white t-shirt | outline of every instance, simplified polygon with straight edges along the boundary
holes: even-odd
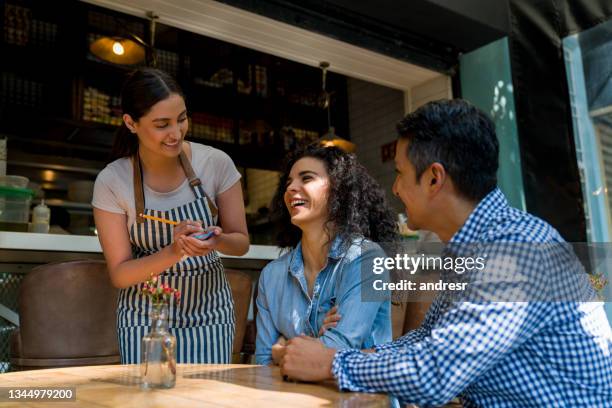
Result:
[[[133,180],[133,166],[130,158],[126,157],[114,161],[106,166],[98,175],[95,182],[92,205],[99,209],[120,214],[127,214],[129,227],[135,222],[136,216]],[[216,197],[234,185],[241,177],[232,160],[225,152],[212,147],[191,142],[191,164],[196,175],[201,180],[204,191],[216,205]],[[145,184],[143,188],[145,197],[145,208],[162,211],[171,209],[188,203],[196,199],[194,192],[186,178],[181,185],[173,191],[165,193],[154,191]]]

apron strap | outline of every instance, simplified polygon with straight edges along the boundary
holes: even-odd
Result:
[[[144,213],[145,207],[145,199],[143,185],[143,175],[139,156],[137,151],[136,154],[132,157],[133,169],[134,194],[136,211],[136,223],[140,224],[144,222],[144,218],[139,215]],[[179,159],[191,187],[195,191],[196,187],[206,199],[213,218],[218,215],[218,210],[214,202],[209,197],[201,186],[201,182],[199,178],[197,178],[189,161],[184,151],[180,152]]]
[[[181,164],[186,175],[190,185],[194,191],[197,187],[201,193],[206,199],[211,212],[212,217],[217,216],[218,210],[215,204],[209,197],[201,186],[201,181],[196,175],[184,150],[181,150],[179,157]]]
[[[134,192],[136,215],[136,223],[139,224],[144,222],[144,218],[139,215],[143,214],[145,209],[145,202],[143,186],[143,176],[140,163],[140,159],[137,151],[136,154],[132,157],[133,169],[133,176]]]

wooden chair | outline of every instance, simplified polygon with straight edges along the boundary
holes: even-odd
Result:
[[[391,308],[392,326],[392,336],[394,340],[400,337],[409,331],[418,328],[421,324],[432,302],[405,302],[401,303],[392,302]]]
[[[249,307],[251,301],[252,283],[250,276],[247,274],[238,270],[226,269],[225,273],[233,295],[236,325],[235,328],[235,336],[232,353],[232,362],[237,363],[244,363],[249,358],[242,353],[243,344],[246,330]]]
[[[20,327],[11,334],[11,364],[17,369],[25,369],[91,365],[114,364],[120,361],[116,327],[116,314],[118,290],[112,286],[104,261],[92,260],[78,260],[44,265],[35,268],[26,276],[21,284],[19,302]]]

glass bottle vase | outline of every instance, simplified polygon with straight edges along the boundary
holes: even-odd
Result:
[[[141,386],[146,389],[165,388],[171,388],[175,386],[176,378],[176,359],[175,355],[176,347],[176,338],[168,330],[168,305],[165,303],[157,303],[152,305],[150,316],[151,326],[149,333],[142,338],[141,351],[141,366],[140,368],[142,381]]]

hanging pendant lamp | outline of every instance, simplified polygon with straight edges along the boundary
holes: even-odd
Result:
[[[319,65],[322,71],[322,91],[319,100],[319,106],[322,108],[327,110],[328,130],[326,134],[322,136],[319,140],[320,145],[327,147],[335,146],[349,153],[355,152],[356,148],[355,144],[335,134],[335,129],[331,124],[331,115],[330,111],[331,107],[331,94],[326,89],[326,84],[327,70],[330,65],[328,62],[321,62]]]
[[[156,67],[156,57],[154,48],[155,30],[155,20],[159,17],[152,12],[148,12],[147,16],[149,19],[149,35],[150,33],[149,43],[132,33],[129,33],[124,36],[107,36],[101,37],[92,43],[89,48],[92,54],[101,59],[115,64],[124,65],[132,65],[140,63],[147,58],[147,65]]]

